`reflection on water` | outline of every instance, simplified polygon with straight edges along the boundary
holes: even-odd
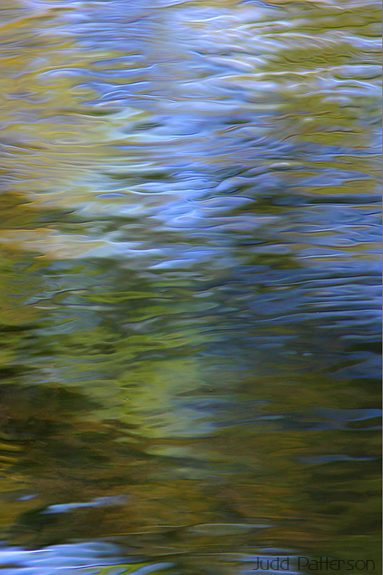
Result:
[[[0,573],[5,575],[98,574],[232,575],[253,573],[257,556],[329,556],[341,559],[377,559],[379,491],[379,214],[377,184],[379,141],[379,4],[374,0],[241,1],[237,0],[76,1],[21,0],[1,3],[1,30],[1,287],[0,530]]]

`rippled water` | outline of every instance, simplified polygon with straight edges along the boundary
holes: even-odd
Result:
[[[234,575],[255,573],[257,557],[328,556],[339,559],[379,560],[379,367],[380,361],[379,254],[379,3],[373,0],[252,0],[98,0],[2,0],[0,13],[1,107],[1,272],[0,537],[0,575]]]

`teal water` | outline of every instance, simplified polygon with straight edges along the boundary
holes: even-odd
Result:
[[[249,575],[256,572],[259,558],[288,558],[290,574],[314,572],[297,556],[369,562],[379,574],[380,498],[380,122],[380,4],[374,0],[237,1],[127,0],[3,0],[0,12],[1,107],[0,334],[0,575]],[[337,573],[352,573],[341,563]]]

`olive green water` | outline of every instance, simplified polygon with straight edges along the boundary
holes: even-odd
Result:
[[[2,0],[0,15],[1,230],[0,385],[0,575],[248,575],[256,572],[258,558],[290,558],[290,572],[313,573],[295,561],[297,556],[374,562],[379,573],[380,412],[379,243],[379,3],[372,0],[239,1],[125,0],[95,1]]]

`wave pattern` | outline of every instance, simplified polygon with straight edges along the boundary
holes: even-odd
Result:
[[[379,122],[380,54],[379,4],[372,0],[239,1],[233,0],[79,1],[18,0],[1,4],[1,214],[0,233],[2,302],[0,306],[1,374],[0,444],[1,575],[164,573],[175,575],[252,573],[257,557],[331,556],[364,560],[378,556],[376,514],[379,489],[379,437],[380,297]]]

